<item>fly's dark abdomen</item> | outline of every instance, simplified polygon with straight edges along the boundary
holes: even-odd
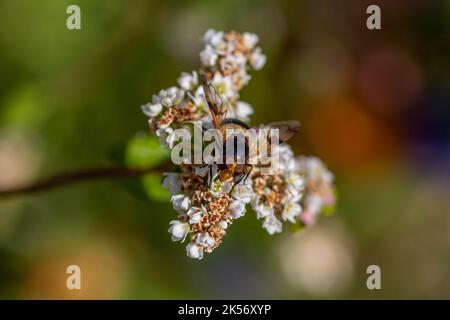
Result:
[[[233,118],[224,118],[226,119],[222,120],[221,125],[232,124],[234,124],[240,126],[245,129],[250,129],[250,126],[244,122],[240,120]]]

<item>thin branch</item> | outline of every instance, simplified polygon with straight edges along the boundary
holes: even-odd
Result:
[[[0,199],[10,197],[40,192],[84,182],[102,180],[100,179],[135,177],[150,173],[161,173],[168,170],[170,166],[166,163],[159,166],[150,168],[130,168],[121,166],[113,167],[102,167],[83,169],[57,174],[28,184],[7,189],[0,190]]]

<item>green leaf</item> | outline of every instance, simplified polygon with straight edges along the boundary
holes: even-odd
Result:
[[[139,132],[130,140],[126,146],[124,156],[126,165],[130,167],[139,168],[152,168],[170,159],[170,150],[160,146],[159,139],[147,133]],[[134,194],[141,196],[143,195],[147,198],[157,201],[169,201],[169,191],[162,187],[162,175],[157,173],[143,175],[139,184],[140,188],[136,189],[136,186],[132,189]]]
[[[145,133],[140,132],[133,137],[129,142],[126,148],[125,155],[125,159],[126,165],[131,167],[150,168],[156,166],[165,161],[169,159],[170,155],[170,150],[166,148],[160,146],[159,140],[155,137]]]
[[[142,179],[142,184],[145,191],[149,198],[154,199],[152,200],[158,201],[165,202],[169,200],[170,196],[169,194],[169,190],[165,188],[163,188],[162,183],[162,179],[161,175],[157,174],[146,174]]]
[[[48,108],[44,107],[43,97],[41,92],[38,87],[29,85],[22,87],[13,92],[0,107],[2,111],[0,119],[0,126],[12,126],[21,127],[25,129],[36,128],[44,123],[48,115]]]

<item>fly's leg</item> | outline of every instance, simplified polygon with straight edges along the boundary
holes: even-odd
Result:
[[[212,166],[209,166],[209,172],[208,183],[208,187],[210,187],[212,182]]]
[[[246,167],[250,167],[250,171],[246,172],[244,179],[243,180],[245,184],[246,181],[253,169],[253,165],[249,164],[245,164]]]
[[[230,191],[230,195],[234,189],[234,187],[242,181],[246,176],[246,174],[241,174],[237,181],[234,182],[232,187]]]
[[[252,171],[253,169],[253,165],[249,164],[245,164],[246,167],[250,167],[250,170],[247,172],[241,175],[236,182],[235,181],[230,191],[230,195],[231,194],[235,186],[241,182],[242,181],[246,182],[246,180]]]

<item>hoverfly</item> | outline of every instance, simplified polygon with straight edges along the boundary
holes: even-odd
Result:
[[[222,110],[224,104],[222,99],[216,90],[214,86],[208,83],[205,74],[200,75],[205,97],[211,116],[213,126],[219,133],[223,139],[223,159],[222,163],[218,164],[218,177],[221,182],[226,181],[233,178],[234,183],[232,188],[250,175],[254,165],[249,163],[249,155],[252,154],[259,156],[268,149],[271,143],[270,136],[264,144],[266,148],[258,147],[255,153],[251,153],[249,144],[245,134],[249,130],[259,130],[259,128],[252,128],[246,123],[236,118],[226,117],[227,110]],[[281,121],[268,124],[265,128],[279,129],[279,143],[286,142],[299,131],[300,123],[297,121]],[[230,142],[234,144],[232,159],[225,152]],[[231,130],[237,134],[232,137],[227,137],[227,130]],[[244,150],[244,155],[238,153],[237,150]],[[233,142],[228,140],[233,138]],[[242,148],[236,146],[240,144]],[[255,147],[253,144],[251,147]]]

